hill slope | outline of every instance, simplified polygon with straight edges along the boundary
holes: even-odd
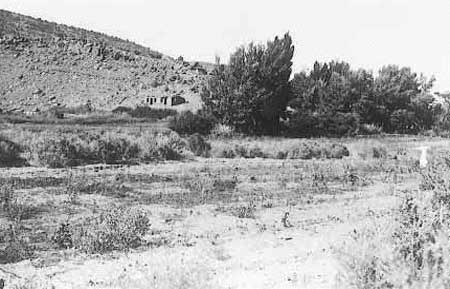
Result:
[[[175,60],[160,53],[132,42],[90,31],[58,24],[6,11],[0,9],[0,108],[4,111],[19,111],[26,112],[43,111],[55,106],[64,106],[71,107],[91,103],[94,108],[110,110],[118,106],[133,106],[145,103],[148,97],[180,96],[186,99],[187,103],[169,107],[179,110],[195,110],[201,106],[199,93],[204,82],[209,75],[205,67],[197,63],[189,63],[182,60]]]

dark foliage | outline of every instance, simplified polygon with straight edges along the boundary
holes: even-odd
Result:
[[[197,156],[199,156],[208,157],[211,149],[211,145],[198,133],[196,133],[188,137],[188,145],[190,150]]]
[[[215,116],[221,124],[228,125],[235,128],[239,132],[250,134],[264,134],[275,135],[280,132],[280,118],[284,118],[290,92],[289,81],[291,73],[292,60],[294,49],[290,35],[286,33],[283,38],[276,38],[265,45],[258,45],[251,43],[246,47],[238,48],[236,52],[231,55],[228,66],[218,64],[202,94],[202,99],[208,112]]]
[[[414,73],[408,68],[400,68],[394,65],[383,67],[380,71],[378,77],[374,78],[371,72],[361,69],[353,71],[348,63],[332,61],[333,62],[323,64],[316,62],[309,73],[303,72],[296,74],[291,82],[293,97],[288,106],[293,110],[287,124],[289,134],[293,136],[340,136],[351,135],[359,131],[360,126],[373,126],[382,128],[384,132],[395,133],[414,133],[431,129],[436,121],[440,108],[433,105],[433,98],[428,92],[432,85],[433,79],[429,81],[425,78]]]
[[[201,111],[195,114],[189,111],[185,111],[176,116],[171,120],[169,124],[169,128],[175,131],[180,134],[187,135],[198,133],[204,135],[209,134],[216,122],[213,117]]]
[[[149,107],[143,106],[139,106],[126,113],[134,118],[138,118],[159,119],[163,119],[170,116],[174,116],[177,115],[177,111],[170,109],[157,109]]]
[[[20,155],[21,151],[21,149],[19,145],[15,143],[0,135],[0,167],[14,166],[23,164],[24,162]]]

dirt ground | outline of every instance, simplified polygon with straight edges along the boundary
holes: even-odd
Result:
[[[95,166],[74,169],[71,174],[87,179],[104,179],[121,174],[132,176],[157,176],[161,179],[153,182],[123,182],[141,199],[119,199],[115,196],[81,195],[80,202],[85,209],[94,204],[100,208],[114,202],[128,202],[149,212],[152,233],[145,237],[152,241],[164,239],[164,245],[146,247],[126,252],[117,252],[101,255],[87,255],[71,250],[60,251],[42,250],[35,259],[0,266],[0,277],[6,280],[6,288],[312,288],[344,288],[342,272],[336,252],[351,232],[391,213],[398,205],[402,192],[406,189],[416,189],[418,185],[418,173],[400,171],[392,177],[392,168],[400,168],[404,163],[400,160],[359,160],[354,155],[345,160],[331,160],[319,161],[251,159],[201,159],[185,162],[167,162],[162,164],[99,169]],[[177,199],[183,187],[180,183],[201,178],[233,178],[237,180],[237,186],[229,196],[202,202],[182,200]],[[365,184],[350,185],[344,182],[342,176],[327,179],[327,185],[318,191],[312,191],[308,179],[312,169],[320,167],[323,171],[338,170],[352,165],[359,176],[371,180]],[[64,177],[68,170],[28,169],[3,169],[1,176],[5,178],[20,177]],[[57,210],[48,210],[34,220],[28,222],[28,226],[61,221],[63,213]],[[52,198],[52,204],[58,208],[57,196],[51,196],[51,188],[34,188],[23,191],[28,195],[39,199]],[[254,217],[242,218],[235,213],[242,204],[255,204]],[[163,199],[159,202],[148,196],[170,194],[173,200]],[[281,219],[288,213],[287,227]],[[20,285],[29,287],[13,287]]]

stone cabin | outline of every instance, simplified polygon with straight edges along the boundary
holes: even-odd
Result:
[[[174,106],[186,103],[186,100],[182,97],[178,95],[174,95],[176,96],[163,96],[159,97],[153,96],[147,96],[144,103],[150,106]]]

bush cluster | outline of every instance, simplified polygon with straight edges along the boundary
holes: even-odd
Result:
[[[197,156],[199,156],[208,157],[210,153],[211,147],[211,145],[199,134],[197,133],[190,136],[189,136],[188,140],[187,140],[190,151],[191,151]]]
[[[149,230],[150,226],[149,218],[144,211],[131,208],[114,207],[97,216],[88,217],[79,221],[78,223],[72,224],[68,222],[61,224],[52,239],[55,244],[60,248],[74,248],[87,253],[103,253],[115,250],[125,250],[138,247],[145,243],[143,238]]]
[[[277,153],[278,158],[297,159],[340,159],[350,155],[349,151],[346,146],[340,144],[332,143],[306,142],[304,142],[292,147],[287,150],[282,150]]]
[[[256,145],[248,145],[236,144],[233,146],[226,146],[221,149],[218,153],[218,157],[227,158],[237,158],[235,157],[242,158],[267,158],[268,156],[267,154],[263,152],[261,148]]]
[[[22,138],[23,145],[25,152],[25,157],[31,165],[35,165],[56,168],[66,167],[98,163],[115,164],[132,164],[143,162],[158,160],[178,160],[184,158],[185,143],[175,132],[166,132],[144,133],[137,135],[133,135],[118,133],[108,133],[86,132],[82,133],[56,132],[45,131],[40,133],[26,133]]]
[[[116,134],[107,134],[87,133],[79,134],[48,132],[44,132],[39,135],[31,135],[29,141],[25,146],[28,151],[29,163],[33,164],[55,168],[97,163],[104,163],[111,164],[135,162],[138,157],[140,147],[127,136]]]
[[[180,134],[185,135],[190,135],[196,133],[200,134],[205,135],[209,134],[214,126],[215,121],[212,117],[208,116],[204,113],[200,112],[196,113],[195,114],[189,111],[185,111],[176,116],[170,121],[169,128]]]
[[[171,116],[175,116],[177,115],[177,111],[172,109],[161,109],[153,108],[145,106],[139,106],[127,112],[129,115],[135,118],[159,119],[163,119]]]
[[[21,157],[21,147],[17,144],[13,142],[5,137],[1,135],[0,136],[0,167],[3,167],[19,165],[23,163],[23,159]]]
[[[137,139],[140,149],[139,158],[143,161],[166,160],[179,160],[183,158],[183,152],[185,148],[186,144],[180,137],[177,133],[173,132],[167,133],[145,133],[138,137]]]

